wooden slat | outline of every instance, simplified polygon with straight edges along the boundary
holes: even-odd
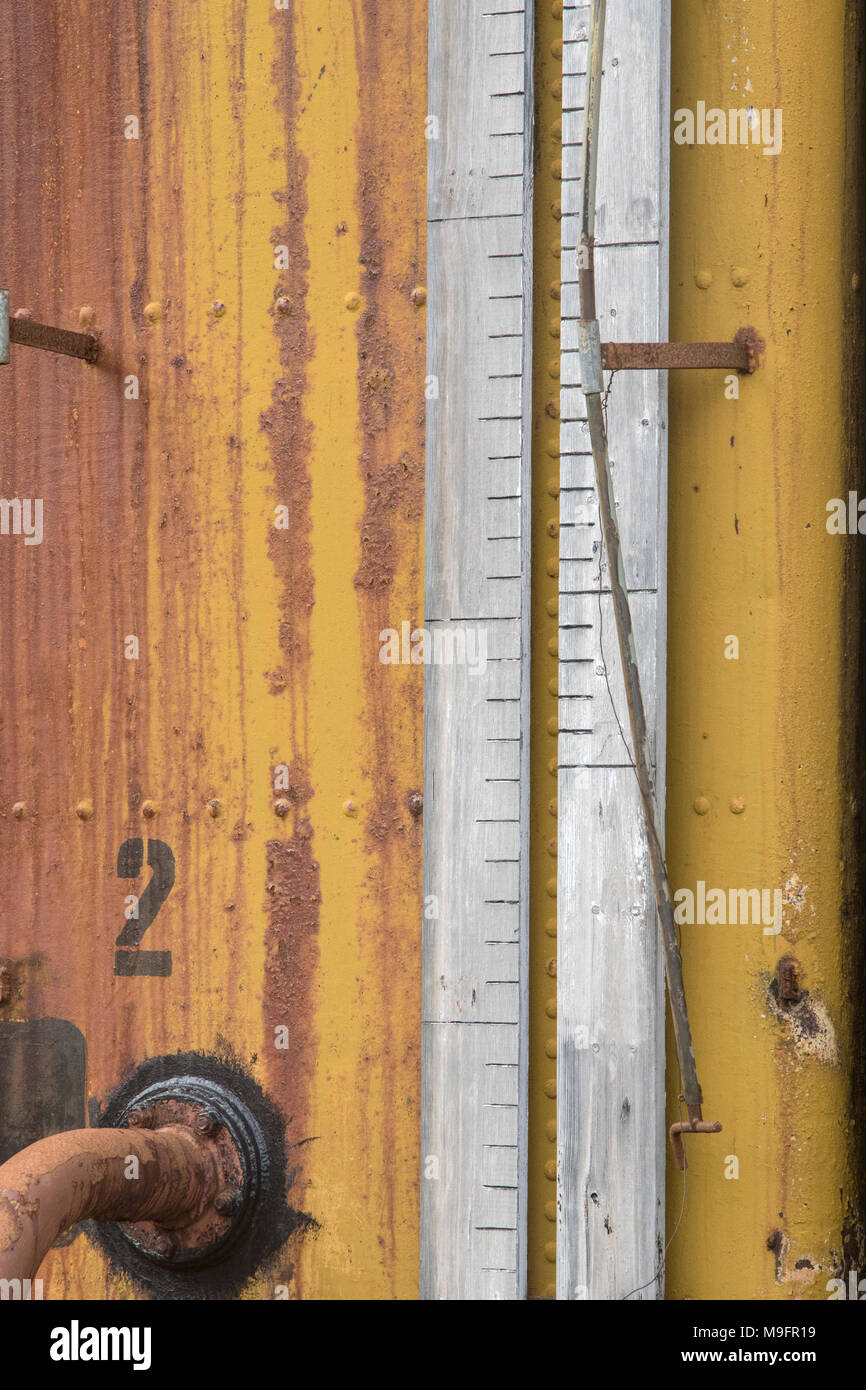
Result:
[[[529,467],[531,236],[532,31],[529,13],[487,0],[431,0],[429,12],[430,94],[428,273],[428,376],[436,379],[427,410],[426,629],[435,633],[484,635],[487,663],[427,666],[425,687],[424,878],[421,1297],[439,1299],[517,1299],[525,1296],[529,569]]]
[[[606,572],[598,573],[602,546],[577,352],[577,225],[581,199],[583,110],[589,6],[567,6],[564,15],[563,291],[561,481],[558,979],[558,1191],[557,1298],[621,1299],[655,1277],[664,1236],[664,992],[654,899],[636,778],[616,720],[631,737]],[[667,338],[667,242],[670,14],[668,0],[617,0],[608,7],[602,99],[597,210],[598,315],[604,339],[656,341]],[[664,801],[666,572],[666,375],[638,372],[616,376],[609,402],[609,438],[624,555],[659,797]],[[651,1282],[635,1298],[660,1298],[661,1282]]]

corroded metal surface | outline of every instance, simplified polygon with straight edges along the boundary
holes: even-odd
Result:
[[[413,1297],[417,1290],[421,819],[408,805],[421,780],[422,668],[380,663],[380,630],[423,621],[421,536],[424,388],[426,6],[418,0],[296,0],[292,5],[91,3],[23,2],[0,12],[1,256],[13,303],[39,321],[100,336],[98,366],[21,350],[0,378],[0,493],[41,503],[42,535],[0,534],[0,859],[7,875],[0,910],[0,963],[16,986],[0,1002],[0,1020],[50,1016],[74,1022],[87,1039],[87,1093],[94,1107],[143,1056],[189,1049],[236,1057],[285,1112],[293,1207],[311,1218],[248,1290],[251,1297]],[[44,1264],[46,1297],[104,1297],[135,1290],[80,1237]],[[116,955],[158,952],[161,973],[115,972]]]
[[[166,1227],[187,1228],[199,1236],[213,1218],[221,1219],[212,1206],[221,1187],[220,1166],[214,1141],[181,1124],[169,1124],[157,1131],[73,1130],[40,1140],[0,1166],[0,1278],[33,1278],[56,1237],[84,1218],[144,1222],[142,1229],[152,1230],[154,1222]]]

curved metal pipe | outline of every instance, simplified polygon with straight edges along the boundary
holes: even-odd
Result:
[[[37,1141],[0,1166],[0,1279],[33,1278],[46,1254],[61,1233],[82,1219],[153,1222],[178,1228],[198,1219],[217,1194],[221,1180],[215,1151],[206,1139],[184,1125],[167,1125],[157,1130],[125,1129],[89,1129],[68,1131]]]

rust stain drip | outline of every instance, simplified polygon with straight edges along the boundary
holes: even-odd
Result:
[[[277,271],[271,312],[278,341],[282,372],[273,389],[270,408],[260,416],[261,428],[267,436],[273,465],[274,504],[288,506],[291,530],[269,527],[268,550],[281,586],[280,646],[286,669],[263,673],[274,696],[288,698],[291,756],[291,838],[267,842],[264,1014],[267,1064],[274,1091],[287,1113],[289,1144],[297,1144],[309,1137],[308,1119],[318,1046],[312,1003],[319,958],[318,944],[320,892],[319,867],[313,856],[313,828],[307,811],[314,792],[305,769],[308,743],[310,620],[315,598],[311,532],[311,462],[313,427],[304,407],[314,343],[307,305],[310,263],[305,233],[307,161],[298,145],[297,124],[302,93],[296,55],[297,25],[292,11],[271,14],[279,36],[273,78],[285,128],[286,185],[273,195],[284,211],[283,222],[273,231],[272,244],[288,246],[288,269]],[[289,1052],[274,1050],[275,1028],[289,1028]],[[303,1205],[303,1177],[296,1174],[301,1190],[295,1205]],[[301,1296],[297,1269],[294,1275],[297,1296]],[[291,1057],[289,1066],[278,1060]]]
[[[381,1075],[383,1102],[370,1121],[381,1133],[385,1153],[396,1151],[398,1114],[418,1097],[402,1094],[406,1065],[404,1034],[390,1022],[420,1007],[420,911],[408,917],[393,902],[406,902],[407,885],[415,882],[420,903],[421,818],[409,812],[405,765],[395,754],[395,730],[422,705],[422,669],[385,667],[378,661],[380,631],[416,619],[412,612],[392,612],[395,602],[407,607],[420,592],[421,547],[415,545],[422,528],[424,495],[424,317],[419,308],[425,269],[424,206],[420,197],[414,209],[417,240],[410,259],[398,242],[414,212],[406,203],[406,176],[401,172],[410,160],[423,170],[425,156],[406,152],[405,129],[422,130],[425,96],[426,8],[417,0],[404,4],[353,4],[353,18],[362,98],[357,130],[359,176],[355,198],[361,225],[362,298],[367,302],[357,327],[358,397],[362,436],[360,467],[366,498],[359,538],[359,561],[355,577],[362,642],[367,719],[371,728],[374,758],[365,771],[374,787],[367,846],[376,868],[369,873],[369,901],[360,912],[376,914],[372,945],[378,954],[381,1001],[379,1035],[369,1040],[369,1053]],[[395,1256],[395,1181],[389,1166],[382,1226],[382,1264],[393,1267]],[[393,62],[393,53],[418,54],[419,80],[414,84],[412,68]]]
[[[291,11],[272,15],[280,37],[273,77],[285,125],[286,187],[273,195],[284,210],[284,220],[273,232],[273,245],[287,245],[289,268],[276,272],[272,315],[279,346],[282,374],[275,384],[270,408],[261,415],[260,424],[268,439],[273,464],[275,505],[287,505],[291,521],[290,531],[269,527],[268,550],[282,586],[282,613],[279,638],[287,669],[285,673],[268,673],[272,689],[288,688],[291,710],[292,747],[305,754],[307,745],[306,709],[310,646],[310,615],[315,600],[310,509],[312,486],[310,468],[313,429],[305,411],[308,371],[315,344],[307,306],[310,261],[305,236],[307,162],[299,147],[296,130],[302,92],[296,61],[296,21]]]
[[[321,895],[318,864],[313,856],[311,824],[306,819],[299,819],[292,837],[285,841],[273,839],[267,842],[266,908],[264,1007],[266,1052],[288,1060],[272,1069],[279,1082],[273,1087],[287,1116],[290,1143],[297,1145],[309,1137],[306,1126],[310,1092],[317,1064],[318,1042],[308,1024],[313,1014],[313,997],[319,957],[318,940]],[[288,1028],[288,1049],[274,1051],[277,1029]],[[292,1197],[294,1206],[303,1206],[303,1179],[300,1175],[300,1192]]]

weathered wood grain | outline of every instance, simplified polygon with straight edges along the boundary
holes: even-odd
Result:
[[[587,66],[589,6],[566,6],[564,18],[563,288],[561,482],[558,977],[558,1197],[557,1298],[620,1299],[648,1283],[634,1298],[661,1297],[657,1273],[664,1234],[664,992],[654,897],[637,784],[616,718],[630,741],[619,655],[598,523],[594,476],[577,353],[577,228],[581,197],[584,74]],[[608,7],[601,117],[596,233],[598,313],[604,340],[661,340],[667,337],[667,241],[670,17],[668,0],[612,0]],[[608,417],[613,474],[659,798],[664,805],[666,576],[666,376],[659,373],[623,373],[614,378]]]
[[[529,627],[529,449],[531,290],[532,19],[510,0],[430,0],[430,120],[428,264],[428,375],[425,627],[436,636],[473,638],[475,660],[426,666],[425,706],[421,1297],[437,1299],[519,1299],[525,1295],[526,1185],[528,729]]]

